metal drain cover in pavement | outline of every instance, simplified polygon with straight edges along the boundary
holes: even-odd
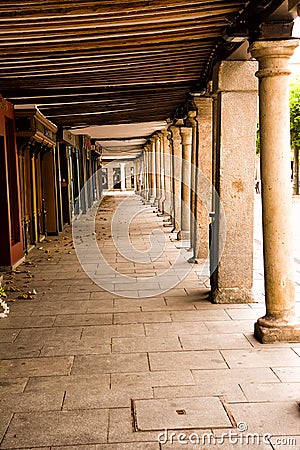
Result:
[[[151,431],[169,429],[219,428],[232,428],[232,424],[220,399],[216,397],[192,397],[187,398],[157,399],[137,400],[133,401],[134,415],[135,423],[137,431]]]

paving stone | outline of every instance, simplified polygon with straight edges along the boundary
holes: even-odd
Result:
[[[217,334],[223,334],[227,333],[231,334],[233,332],[233,328],[231,327],[234,327],[234,332],[237,333],[252,333],[253,335],[254,327],[254,321],[252,320],[250,321],[246,320],[234,321],[229,321],[225,320],[227,321],[205,321],[205,324],[210,332],[213,332]]]
[[[0,321],[0,328],[4,329],[11,328],[15,329],[18,328],[37,328],[50,327],[54,324],[55,316],[29,317],[14,317],[10,314],[8,317]]]
[[[124,387],[140,387],[171,386],[194,385],[194,379],[190,370],[183,370],[181,371],[167,371],[131,373],[123,373],[111,374],[111,384],[112,388],[120,389]]]
[[[0,377],[6,378],[17,377],[22,377],[56,375],[66,375],[70,372],[73,362],[73,357],[69,356],[63,357],[45,357],[8,360],[2,360],[0,371]]]
[[[58,340],[51,342],[51,341],[44,345],[41,351],[41,356],[49,356],[72,355],[78,355],[101,354],[107,354],[111,353],[111,346],[110,342],[101,343],[93,342],[88,343],[84,341],[63,343]]]
[[[82,326],[93,325],[112,324],[112,314],[89,314],[77,315],[73,315],[58,315],[55,321],[54,326]]]
[[[34,392],[36,393],[28,392],[22,393],[6,393],[1,395],[0,400],[0,411],[23,412],[37,411],[41,411],[60,410],[62,406],[64,393],[60,392],[57,393],[51,392],[51,394]]]
[[[30,343],[30,344],[25,346],[25,345],[18,343],[20,342],[16,342],[14,343],[3,343],[1,344],[0,353],[0,358],[3,359],[3,358],[10,359],[16,358],[37,357],[40,355],[40,351],[43,345],[43,344],[34,343]]]
[[[138,432],[134,431],[131,410],[130,408],[118,408],[114,409],[111,409],[109,413],[109,424],[108,443],[123,443],[144,442],[151,442],[158,443],[158,435],[157,431],[151,432]]]
[[[300,367],[286,367],[288,368],[280,367],[276,367],[272,369],[273,371],[280,380],[280,381],[289,383],[290,382],[299,382],[300,380]]]
[[[227,366],[224,360],[221,355],[219,351],[186,351],[182,352],[175,352],[153,353],[149,354],[150,367],[152,371],[159,370],[175,370],[179,367],[186,369],[207,369],[226,368]]]
[[[39,446],[70,445],[96,443],[105,442],[107,437],[108,415],[108,411],[102,410],[82,411],[68,411],[25,413],[16,413],[11,422],[7,432],[1,445],[2,449],[15,448],[22,448]]]
[[[67,302],[62,300],[58,301],[53,302],[43,301],[43,305],[38,305],[41,307],[33,309],[32,316],[50,315],[75,314],[82,314],[86,313],[87,307],[87,302],[83,302],[80,300],[75,300],[71,302]]]
[[[11,379],[1,379],[0,382],[0,394],[3,395],[7,393],[19,393],[23,392],[28,381],[28,378],[15,378]]]
[[[61,341],[68,340],[74,341],[80,339],[82,332],[82,327],[66,327],[62,328],[51,328],[29,329],[22,329],[15,342],[19,344],[28,345],[32,343],[39,343],[43,344],[48,341],[57,340]]]
[[[199,350],[204,349],[208,350],[213,349],[229,349],[252,348],[249,342],[243,334],[215,334],[213,333],[205,334],[204,333],[200,335],[184,335],[180,337],[181,344],[184,350]]]
[[[97,300],[89,301],[87,305],[87,313],[95,314],[96,313],[103,313],[108,312],[112,313],[121,312],[126,312],[128,311],[137,312],[141,311],[140,307],[135,305],[123,305],[121,304],[113,305],[113,301],[114,300],[110,299],[107,301],[99,301]]]
[[[266,349],[237,350],[222,350],[221,352],[230,368],[247,367],[265,367],[288,366],[286,367],[300,366],[300,357],[295,354],[291,349],[285,348],[279,348],[273,349],[270,348]]]
[[[237,320],[249,320],[253,319],[255,321],[260,317],[264,316],[265,314],[265,307],[261,308],[250,309],[252,308],[242,309],[232,309],[234,308],[229,309],[225,308],[225,309],[227,313],[232,319]]]
[[[247,424],[247,432],[252,433],[257,433],[260,435],[267,433],[273,436],[298,435],[299,431],[299,407],[296,402],[276,402],[276,401],[271,404],[269,402],[253,403],[244,403],[230,404],[230,409],[237,423],[240,422]],[[219,434],[219,430],[214,430],[217,436]]]
[[[144,328],[142,324],[126,324],[124,325],[114,325],[94,326],[84,327],[83,330],[82,339],[97,339],[117,337],[128,337],[141,336],[145,336]]]
[[[12,412],[5,410],[6,411],[1,411],[0,418],[0,439],[2,440],[3,437],[10,423],[13,416]],[[1,445],[0,447],[1,449]]]
[[[138,353],[134,354],[124,354],[102,355],[75,356],[74,363],[71,374],[79,374],[108,373],[129,372],[133,367],[136,372],[144,372],[149,369],[147,355],[144,353]]]
[[[66,292],[62,293],[51,293],[47,292],[49,293],[44,294],[43,299],[53,302],[58,301],[69,301],[73,302],[74,300],[87,301],[90,299],[91,294],[90,292],[82,293],[75,293],[77,292],[69,293]]]
[[[159,443],[154,443],[144,442],[142,443],[131,443],[121,444],[123,443],[117,444],[118,443],[110,444],[104,444],[88,445],[80,446],[82,445],[73,446],[69,446],[51,447],[51,450],[108,450],[159,450]]]
[[[194,397],[192,398],[154,399],[146,400],[134,400],[136,421],[138,429],[146,431],[157,430],[191,428],[206,428],[210,426],[221,427],[233,427],[220,400],[214,397]]]
[[[128,324],[147,323],[151,323],[156,322],[160,323],[167,322],[171,322],[171,318],[169,313],[163,312],[142,312],[138,313],[118,313],[114,314],[114,324]]]
[[[145,324],[146,335],[155,337],[158,336],[181,335],[200,334],[209,332],[207,326],[202,322],[198,322],[190,322],[186,324],[180,322],[164,323],[163,326],[158,323]]]
[[[92,375],[86,374],[88,375],[76,375],[54,376],[48,376],[36,377],[30,378],[25,388],[25,392],[54,392],[61,391],[63,392],[70,388],[78,386],[82,387],[83,393],[86,388],[104,388],[108,389],[110,385],[110,374],[96,374]]]
[[[213,449],[220,450],[243,450],[248,447],[246,443],[236,443],[236,438],[235,436],[230,439],[214,437],[213,434],[199,432],[197,429],[194,433],[187,432],[182,435],[179,431],[173,435],[169,432],[161,437],[161,441],[163,442],[168,438],[168,442],[164,445],[162,445],[162,450],[171,450],[194,449],[209,450]],[[271,444],[264,443],[260,443],[258,446],[254,444],[251,450],[272,450]]]
[[[246,398],[241,389],[239,385],[231,382],[227,383],[215,383],[214,382],[207,384],[199,384],[195,386],[155,387],[154,388],[154,398],[166,398],[170,399],[180,397],[222,397],[228,402],[245,402]]]
[[[130,387],[114,389],[96,386],[89,386],[85,385],[84,388],[79,383],[75,386],[71,386],[67,389],[63,407],[64,410],[69,410],[73,409],[77,410],[82,409],[118,408],[127,407],[131,407],[131,398],[153,398],[153,393],[151,387]]]
[[[239,384],[244,382],[245,383],[258,383],[262,382],[269,383],[278,383],[279,379],[270,368],[264,368],[257,367],[253,368],[237,368],[233,369],[225,368],[227,369],[207,370],[191,370],[196,384],[200,384],[205,386],[211,383],[215,383],[217,385],[224,383],[228,384],[233,383]]]
[[[218,320],[223,321],[230,320],[228,316],[224,310],[214,310],[208,309],[206,310],[201,310],[177,312],[171,312],[172,321],[177,322],[177,321],[182,322],[207,321],[211,320],[213,321]]]
[[[112,353],[134,353],[156,351],[162,352],[166,351],[181,350],[181,346],[179,340],[175,337],[156,338],[150,337],[140,337],[133,338],[112,338]]]
[[[295,401],[300,398],[300,379],[299,382],[291,383],[259,383],[251,384],[241,383],[241,387],[246,397],[249,402],[270,402],[289,401],[287,400]]]

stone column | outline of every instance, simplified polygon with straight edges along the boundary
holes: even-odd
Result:
[[[288,62],[299,42],[292,39],[290,40],[262,41],[254,42],[251,47],[251,53],[259,62],[259,69],[256,74],[259,79],[260,138],[263,232],[266,315],[258,320],[255,325],[255,335],[261,342],[266,343],[278,341],[300,342],[300,325],[299,320],[295,315],[295,295],[292,227],[292,205],[290,171],[290,132],[289,109],[289,75]]]
[[[172,178],[173,176],[172,185],[173,189],[172,202],[172,208],[173,216],[172,214],[173,222],[173,232],[178,233],[180,229],[181,219],[181,177],[182,155],[181,142],[180,131],[179,126],[174,126],[169,127],[171,134],[172,168]]]
[[[169,134],[167,130],[163,130],[162,133],[163,146],[164,158],[164,180],[165,184],[164,189],[165,198],[163,208],[164,206],[164,213],[169,217],[165,219],[170,221],[171,211],[171,195],[172,191],[171,168],[171,151],[170,142],[168,138]]]
[[[165,193],[165,168],[164,149],[164,144],[163,133],[158,131],[157,135],[159,140],[160,158],[160,196],[159,201],[158,208],[161,213],[161,215],[164,215],[164,211]]]
[[[201,185],[201,180],[198,178],[204,176],[208,181],[212,182],[212,99],[209,97],[198,97],[194,96],[194,103],[197,109],[197,114],[195,118],[198,126],[197,129],[198,136],[197,143],[197,166],[200,173],[196,180],[199,184],[199,189]],[[196,196],[196,216],[197,228],[196,257],[200,259],[205,259],[208,257],[209,247],[209,212],[201,199],[201,191]]]
[[[147,204],[149,204],[150,199],[151,185],[150,166],[151,164],[150,158],[150,154],[148,146],[145,146],[144,150],[145,164],[145,174],[146,178],[145,195],[145,199]]]
[[[151,184],[150,201],[151,205],[155,205],[156,193],[156,169],[155,150],[155,144],[154,139],[150,139],[149,150],[151,154],[151,166],[150,170]]]
[[[126,179],[125,166],[125,162],[121,162],[120,164],[120,168],[121,184],[121,190],[124,191],[126,190]]]
[[[251,292],[253,279],[253,233],[254,211],[254,185],[257,109],[257,81],[255,77],[255,71],[258,64],[254,61],[222,61],[215,66],[213,73],[213,89],[216,95],[216,107],[213,112],[217,115],[214,125],[218,128],[214,131],[215,144],[214,181],[218,196],[214,198],[215,218],[213,225],[213,238],[211,255],[211,269],[213,273],[211,277],[211,298],[216,303],[241,303],[253,301]],[[221,212],[225,212],[225,219]]]
[[[156,193],[155,204],[158,208],[158,211],[160,206],[161,192],[161,166],[160,145],[160,140],[158,135],[154,136],[155,156],[155,168],[156,188]]]
[[[181,182],[181,225],[180,230],[178,234],[178,240],[186,241],[190,244],[190,217],[191,185],[191,164],[192,142],[192,128],[183,126],[180,127],[180,131],[182,146],[182,159]]]
[[[197,214],[196,203],[196,194],[197,172],[198,142],[197,127],[197,123],[195,119],[197,112],[195,109],[188,111],[188,116],[186,120],[185,125],[192,128],[192,136],[191,159],[191,170],[190,193],[190,245],[193,252],[193,256],[189,260],[190,263],[195,262],[196,258],[197,235],[196,218]]]

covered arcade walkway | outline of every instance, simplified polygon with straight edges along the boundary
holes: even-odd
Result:
[[[132,194],[129,198],[121,194],[107,196],[101,204],[96,221],[97,240],[101,252],[111,267],[131,278],[131,283],[122,287],[115,281],[115,289],[128,290],[127,298],[106,291],[87,277],[76,256],[70,226],[59,238],[49,238],[38,248],[32,251],[26,262],[5,279],[10,298],[15,298],[8,318],[0,321],[1,353],[1,428],[3,449],[21,449],[148,450],[194,448],[243,449],[296,449],[299,444],[299,408],[300,344],[259,344],[253,337],[253,322],[264,313],[264,298],[262,290],[262,265],[259,233],[255,233],[255,260],[254,287],[259,304],[213,304],[208,300],[209,282],[203,266],[183,263],[181,269],[188,266],[189,272],[182,281],[176,280],[170,263],[182,252],[188,254],[187,250],[178,249],[177,241],[172,242],[171,227],[164,227],[163,218],[153,214],[153,208],[142,204],[140,198]],[[117,252],[111,234],[111,222],[118,206],[120,211],[115,238],[121,235],[128,206],[126,199],[139,211],[130,225],[130,238],[136,250],[149,250],[149,236],[152,231],[165,240],[165,249],[158,259],[147,263],[128,262]],[[153,297],[144,297],[141,279],[157,276],[165,272],[165,282],[172,279],[174,287]],[[101,268],[91,256],[88,269],[101,273]],[[37,293],[29,298],[18,298],[34,289]],[[246,433],[254,433],[250,445],[246,445]],[[300,274],[298,261],[297,296],[299,301]],[[196,439],[204,439],[205,446],[195,445]],[[296,214],[300,206],[297,202],[294,206]],[[182,441],[192,442],[183,447]],[[124,249],[119,238],[119,248]]]

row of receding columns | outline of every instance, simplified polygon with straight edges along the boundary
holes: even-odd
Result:
[[[205,96],[195,95],[184,118],[177,120],[164,130],[153,135],[140,157],[144,169],[143,186],[140,192],[145,202],[156,207],[158,212],[172,227],[182,245],[193,249],[192,261],[210,256],[211,278],[211,300],[216,303],[242,303],[255,301],[252,291],[253,273],[253,245],[256,137],[258,103],[260,128],[264,268],[266,313],[255,325],[255,335],[261,342],[288,341],[300,341],[300,326],[295,314],[295,303],[291,205],[288,83],[288,60],[298,43],[297,39],[280,41],[257,41],[251,45],[250,50],[256,61],[221,61],[214,67],[213,78],[209,91]]]

